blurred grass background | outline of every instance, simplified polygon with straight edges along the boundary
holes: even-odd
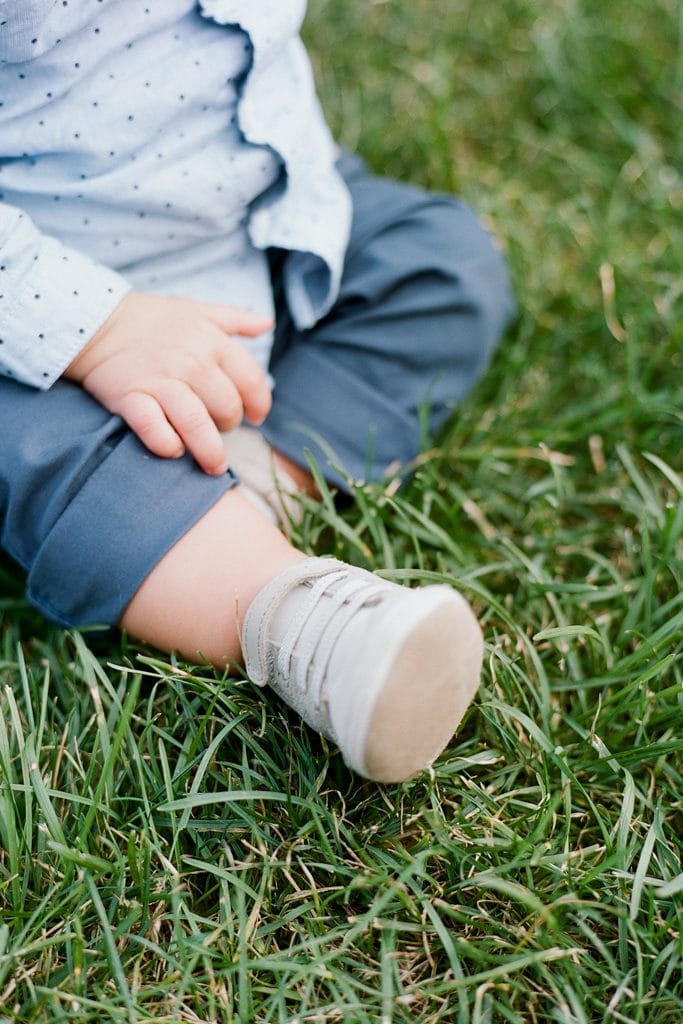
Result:
[[[349,775],[336,752],[249,685],[144,652],[122,639],[106,645],[47,626],[26,606],[16,570],[3,563],[0,611],[0,1020],[9,1021],[429,1022],[680,1023],[683,1019],[681,748],[683,715],[683,350],[682,9],[674,1],[502,0],[492,6],[465,0],[313,0],[305,28],[326,113],[338,138],[383,173],[463,195],[484,215],[507,251],[521,312],[486,377],[436,446],[427,448],[409,487],[398,494],[365,487],[341,518],[331,504],[309,505],[299,538],[304,547],[345,557],[412,583],[441,578],[460,585],[477,607],[488,641],[482,696],[433,772],[402,786],[379,788]]]

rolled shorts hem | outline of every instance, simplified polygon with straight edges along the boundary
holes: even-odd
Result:
[[[218,478],[205,475],[188,455],[175,461],[149,455],[134,435],[127,433],[90,476],[50,530],[31,565],[26,596],[37,609],[60,626],[114,628],[137,591],[163,557],[238,480],[231,471]],[[102,524],[100,531],[93,529],[93,521]],[[161,510],[157,516],[149,512],[156,506]]]

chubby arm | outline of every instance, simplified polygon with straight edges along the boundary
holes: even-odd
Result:
[[[61,376],[78,383],[111,411],[122,416],[151,452],[163,457],[177,457],[187,448],[207,473],[223,473],[227,467],[219,431],[233,428],[245,417],[257,425],[267,416],[271,401],[269,385],[258,364],[233,336],[255,337],[271,327],[271,319],[228,306],[135,293],[122,276],[39,231],[27,215],[15,207],[0,202],[0,374],[36,388],[47,389]]]

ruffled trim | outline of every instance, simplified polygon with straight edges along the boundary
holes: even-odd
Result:
[[[268,16],[238,0],[199,0],[202,13],[219,24],[237,27],[248,36],[252,47],[251,62],[243,82],[237,108],[238,125],[246,141],[270,148],[280,159],[284,168],[286,187],[270,192],[252,206],[248,226],[251,241],[258,249],[281,248],[291,252],[285,268],[285,286],[292,315],[298,328],[307,329],[328,312],[338,293],[351,222],[351,199],[335,167],[336,148],[319,105],[308,57],[298,35],[306,8],[305,0],[285,0],[269,7]],[[297,109],[300,132],[292,132],[291,110]]]

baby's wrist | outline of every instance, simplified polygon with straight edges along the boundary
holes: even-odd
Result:
[[[79,352],[63,372],[62,377],[81,385],[88,375],[99,363],[102,344],[110,334],[112,329],[119,321],[121,316],[135,294],[129,291],[124,297],[119,304],[105,321]]]

